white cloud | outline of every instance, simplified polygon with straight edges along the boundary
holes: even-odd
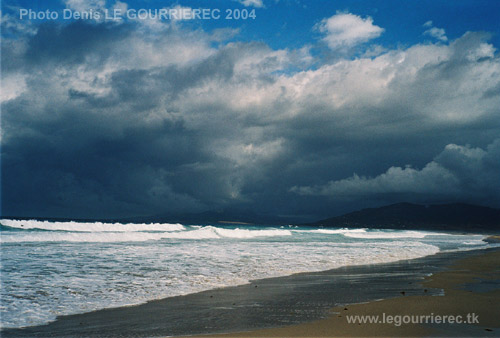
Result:
[[[2,30],[6,31],[10,31],[22,34],[32,35],[36,33],[37,29],[32,20],[23,20],[19,19],[19,16],[14,15],[4,14],[0,9],[0,23]],[[15,9],[18,11],[20,10],[17,8]]]
[[[433,22],[430,20],[426,22],[423,24],[423,27],[431,27],[433,26]]]
[[[500,184],[499,176],[500,170],[500,139],[497,139],[484,150],[480,148],[474,148],[452,144],[447,145],[443,151],[421,169],[416,169],[409,166],[403,167],[390,167],[386,172],[374,177],[361,177],[355,174],[348,178],[329,182],[325,185],[305,186],[294,186],[289,191],[302,195],[314,195],[331,196],[340,199],[360,198],[386,194],[401,194],[412,196],[412,194],[453,198],[454,196],[467,197],[499,198]]]
[[[17,97],[26,90],[26,76],[21,75],[17,74],[10,74],[2,76],[0,83],[2,89],[0,95],[0,102],[8,101]]]
[[[318,27],[321,32],[327,34],[323,39],[331,49],[344,48],[349,48],[355,45],[366,42],[372,39],[379,37],[384,31],[384,29],[373,24],[373,20],[370,16],[364,19],[356,15],[348,13],[339,13],[329,18],[322,20]]]
[[[124,2],[117,0],[113,6],[112,9],[114,10],[118,10],[122,13],[126,13],[126,12],[128,8],[128,4]]]
[[[428,22],[424,23],[423,27],[429,28],[424,33],[424,35],[428,35],[436,39],[444,42],[448,41],[445,31],[443,28],[438,28],[433,26],[433,22],[431,21],[426,21]]]
[[[433,27],[428,30],[425,31],[424,34],[431,36],[441,41],[447,41],[448,39],[445,33],[445,29]]]
[[[420,170],[408,166],[404,168],[400,167],[391,167],[384,173],[373,178],[360,176],[353,174],[353,176],[345,179],[328,182],[326,185],[320,186],[291,187],[291,191],[302,195],[314,195],[333,196],[339,198],[368,196],[376,194],[399,193],[439,193],[442,191],[451,192],[456,192],[455,186],[457,185],[458,181],[454,175],[435,162],[431,162]]]
[[[107,3],[103,0],[64,0],[64,2],[67,8],[76,11],[81,12],[85,12],[91,10],[101,11],[105,9]]]
[[[264,7],[263,0],[238,0],[238,2],[247,7],[255,7],[260,8]]]
[[[497,49],[493,47],[493,45],[486,43],[481,43],[478,47],[478,48],[468,51],[466,58],[470,61],[478,61],[479,59],[488,58],[493,58],[496,50]]]

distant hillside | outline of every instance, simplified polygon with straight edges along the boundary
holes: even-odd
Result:
[[[369,208],[339,216],[326,219],[309,224],[313,226],[336,227],[360,227],[381,228],[404,229],[425,229],[458,230],[500,231],[500,210],[487,207],[463,204],[422,205],[407,203],[400,203],[378,208]]]

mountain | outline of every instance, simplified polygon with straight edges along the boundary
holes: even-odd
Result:
[[[407,203],[398,203],[378,208],[369,208],[307,224],[313,226],[359,228],[359,227],[404,229],[444,230],[473,231],[500,231],[500,209],[496,209],[487,207],[458,203],[452,204],[428,205],[422,205]]]

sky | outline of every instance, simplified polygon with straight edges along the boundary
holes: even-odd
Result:
[[[297,220],[315,220],[355,210],[401,202],[429,204],[462,202],[500,208],[500,1],[412,1],[192,0],[167,1],[71,0],[3,0],[1,12],[1,215],[22,217],[113,218],[225,210],[245,210]],[[161,18],[153,16],[154,10],[175,15]],[[210,14],[206,19],[195,17],[196,9]],[[135,17],[141,10],[145,17]]]

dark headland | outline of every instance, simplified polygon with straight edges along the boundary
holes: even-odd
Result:
[[[407,203],[399,203],[377,208],[369,208],[335,217],[329,218],[308,224],[312,226],[329,227],[364,228],[404,229],[427,230],[445,230],[475,232],[496,232],[500,230],[500,209],[486,207],[459,203],[449,204],[423,205]]]

